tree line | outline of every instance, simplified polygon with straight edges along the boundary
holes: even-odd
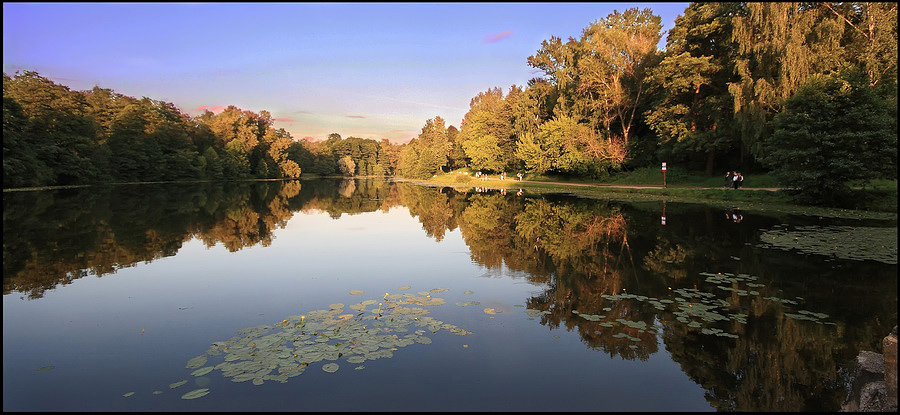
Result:
[[[897,64],[897,3],[691,3],[676,20],[662,52],[656,48],[662,36],[661,19],[649,9],[617,11],[588,25],[579,37],[566,40],[554,36],[542,42],[536,53],[527,58],[528,65],[543,73],[523,86],[512,85],[506,93],[499,86],[479,93],[472,100],[458,132],[444,127],[440,116],[427,121],[420,135],[400,154],[400,173],[411,177],[429,177],[439,171],[464,167],[491,172],[514,170],[598,178],[620,170],[657,165],[661,160],[713,175],[736,169],[775,173],[785,186],[798,189],[800,200],[828,203],[848,194],[847,181],[896,176]]]
[[[303,171],[316,174],[375,175],[394,174],[399,146],[388,142],[350,137],[343,139],[335,132],[325,142],[298,141],[282,128],[274,128],[271,114],[264,110],[258,113],[230,106],[217,114],[207,110],[195,117],[187,115],[171,103],[145,97],[138,99],[96,86],[91,91],[73,91],[30,70],[13,75],[3,74],[3,188],[57,185],[72,185],[108,182],[140,182],[194,180],[239,180],[257,178],[298,178]]]

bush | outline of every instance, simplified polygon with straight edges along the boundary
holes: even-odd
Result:
[[[454,177],[454,182],[459,183],[468,183],[472,181],[473,180],[471,176],[464,174],[455,174]]]

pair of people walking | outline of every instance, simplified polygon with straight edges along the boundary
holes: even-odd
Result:
[[[742,185],[744,180],[743,176],[740,172],[734,171],[728,171],[725,177],[726,181],[725,182],[725,187],[728,188],[739,189]]]

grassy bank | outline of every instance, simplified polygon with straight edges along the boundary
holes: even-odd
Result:
[[[782,191],[761,190],[774,186],[774,179],[763,175],[746,175],[748,183],[745,188],[737,190],[723,188],[724,178],[712,178],[684,173],[666,188],[661,188],[661,176],[659,182],[649,183],[652,176],[649,171],[637,171],[603,181],[573,180],[549,176],[526,175],[523,182],[515,180],[514,176],[501,181],[497,175],[490,175],[487,180],[476,179],[467,171],[456,171],[449,173],[441,174],[426,180],[396,179],[431,186],[446,186],[465,191],[477,186],[492,189],[521,189],[530,194],[565,193],[587,198],[608,199],[634,202],[657,201],[697,203],[749,211],[860,219],[897,219],[897,180],[870,184],[865,193],[870,198],[865,209],[843,209],[805,206],[791,203],[789,195]],[[750,185],[750,180],[759,180],[756,186]]]

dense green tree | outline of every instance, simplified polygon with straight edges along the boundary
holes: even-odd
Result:
[[[398,163],[398,171],[401,176],[415,178],[427,178],[443,170],[444,167],[449,165],[453,142],[449,139],[444,119],[438,116],[426,121],[419,135],[408,144],[400,151]]]
[[[104,173],[96,166],[105,162],[101,159],[105,154],[99,150],[96,140],[96,125],[88,114],[88,105],[83,95],[30,71],[25,71],[17,74],[14,78],[4,74],[3,91],[5,96],[11,97],[18,103],[29,120],[22,132],[25,143],[32,143],[37,150],[35,154],[41,162],[50,168],[53,173],[53,177],[48,184],[85,184],[103,179]]]
[[[4,95],[3,100],[3,187],[21,187],[42,185],[51,183],[53,176],[53,172],[37,155],[42,148],[29,141],[29,137],[26,133],[28,126],[28,118],[24,113],[21,106],[12,98]]]
[[[848,181],[893,177],[897,176],[897,104],[879,94],[880,90],[869,87],[870,81],[866,73],[858,69],[849,69],[835,75],[815,78],[802,87],[797,93],[785,102],[785,110],[776,116],[773,123],[774,133],[764,142],[765,156],[763,160],[784,185],[793,188],[796,199],[805,203],[830,205],[837,204],[849,204],[850,191]]]
[[[705,155],[705,169],[707,174],[712,174],[717,157],[732,154],[739,146],[733,126],[733,99],[728,90],[728,83],[737,81],[734,72],[734,59],[736,47],[732,39],[732,16],[740,11],[742,6],[738,3],[691,3],[682,15],[677,17],[667,39],[667,45],[662,62],[652,70],[648,80],[660,92],[647,113],[646,122],[656,132],[661,149],[661,158],[668,160],[690,161],[690,155]]]
[[[537,134],[525,134],[519,144],[517,155],[524,162],[527,170],[542,173],[550,172],[588,175],[591,171],[593,160],[589,154],[589,146],[593,138],[589,127],[583,124],[578,124],[574,118],[566,116],[559,116],[554,119],[542,124]]]

